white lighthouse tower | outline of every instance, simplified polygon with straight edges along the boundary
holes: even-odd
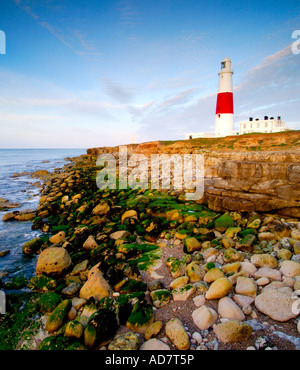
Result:
[[[233,72],[231,69],[231,60],[226,57],[221,63],[221,71],[218,73],[219,77],[219,82],[217,100],[216,106],[215,125],[215,136],[223,137],[233,134],[233,93],[232,78]]]

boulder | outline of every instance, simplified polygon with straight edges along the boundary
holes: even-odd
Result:
[[[128,319],[126,323],[126,327],[127,327],[135,332],[140,333],[145,333],[147,329],[154,321],[154,313],[151,305],[144,301],[138,301],[134,306]]]
[[[241,276],[240,275],[237,279],[236,287],[235,288],[235,292],[238,294],[244,295],[252,297],[256,297],[257,293],[257,286],[255,282],[252,278]]]
[[[31,255],[34,254],[39,251],[39,250],[43,244],[43,240],[41,238],[37,237],[25,243],[22,247],[22,252],[27,255]]]
[[[115,314],[112,310],[105,308],[100,308],[90,319],[84,331],[84,343],[86,347],[91,348],[97,348],[105,345],[109,343],[114,337],[116,333],[119,326]]]
[[[195,286],[191,284],[188,284],[183,286],[172,290],[172,296],[174,301],[187,301],[193,294],[196,291],[196,287]]]
[[[300,263],[295,261],[287,260],[286,260],[282,262],[280,266],[280,271],[284,276],[289,277],[295,277],[296,275],[300,275]]]
[[[52,312],[47,321],[46,326],[46,330],[49,332],[53,332],[59,329],[64,323],[67,318],[68,313],[71,308],[72,304],[71,305],[71,300],[67,299],[63,301],[52,311]]]
[[[204,281],[208,283],[211,283],[219,278],[224,277],[224,275],[223,271],[216,267],[214,267],[209,270],[208,270],[203,278]]]
[[[244,322],[239,321],[235,320],[231,320],[214,326],[214,332],[216,335],[218,340],[226,344],[229,343],[239,342],[248,340],[253,331],[252,326]]]
[[[262,267],[254,273],[254,278],[256,279],[260,278],[265,277],[272,281],[281,281],[281,279],[282,275],[280,271],[269,267]]]
[[[273,268],[277,267],[278,263],[276,257],[273,256],[273,255],[266,253],[262,253],[264,254],[256,254],[251,257],[251,263],[253,263],[256,267],[260,268],[261,267],[268,267]]]
[[[120,230],[115,232],[111,234],[110,233],[110,238],[114,240],[122,239],[126,239],[130,234],[131,233],[125,230]]]
[[[87,250],[91,250],[97,247],[98,247],[98,245],[93,236],[94,235],[90,235],[83,244],[83,249]]]
[[[188,350],[190,346],[189,338],[187,333],[181,321],[177,318],[172,318],[174,319],[169,320],[166,325],[165,330],[167,336],[175,346],[178,350]]]
[[[206,299],[214,299],[221,298],[225,296],[231,292],[233,288],[232,284],[229,280],[229,279],[225,277],[221,277],[213,282],[210,286],[208,290],[205,295]]]
[[[122,214],[121,219],[121,223],[125,223],[123,222],[128,218],[132,218],[137,219],[137,212],[134,210],[130,210],[126,211]]]
[[[49,247],[42,251],[38,258],[36,269],[36,275],[40,275],[44,274],[54,276],[61,275],[72,265],[72,261],[68,253],[65,248],[59,247]]]
[[[291,294],[284,291],[279,290],[275,289],[266,289],[260,294],[255,298],[255,305],[258,310],[268,316],[275,320],[280,322],[284,322],[296,317],[298,315],[298,311],[293,309],[293,305],[295,301]]]
[[[186,253],[193,253],[193,252],[201,249],[201,243],[194,237],[186,237],[184,240],[184,245]]]
[[[131,331],[128,331],[127,333],[121,334],[117,336],[110,342],[108,346],[108,350],[135,350],[139,349],[139,345],[140,343],[139,338],[137,334]]]
[[[110,210],[110,206],[107,203],[103,202],[105,203],[101,203],[97,205],[97,206],[93,208],[92,213],[94,215],[104,215],[108,214]]]
[[[152,338],[153,337],[157,336],[161,329],[162,329],[163,323],[162,321],[155,321],[154,323],[149,326],[145,332],[144,336],[145,340],[148,340]]]
[[[170,347],[165,343],[160,340],[155,338],[152,338],[144,342],[140,348],[140,350],[146,350],[150,351],[157,350],[170,350]]]
[[[80,290],[79,297],[81,298],[88,299],[91,297],[98,301],[103,298],[105,297],[109,297],[112,293],[111,287],[110,286],[103,276],[102,272],[96,267],[97,265],[90,270],[90,271],[88,275],[88,279],[84,284]]]
[[[159,308],[163,306],[169,302],[170,300],[170,292],[166,289],[157,289],[159,290],[155,290],[151,291],[150,296],[154,306],[157,308]]]
[[[183,286],[187,284],[189,280],[189,277],[187,276],[181,276],[177,278],[171,282],[169,286],[171,290],[182,287]]]
[[[243,321],[245,320],[245,316],[241,309],[239,307],[231,298],[227,297],[224,297],[219,300],[218,305],[218,314],[223,318],[225,318],[233,320]]]
[[[50,237],[49,240],[52,244],[58,244],[64,241],[66,235],[64,231],[59,231],[58,233]]]
[[[202,280],[205,274],[205,270],[203,266],[200,265],[197,261],[193,261],[186,266],[185,274],[188,276],[190,283],[193,283]]]
[[[232,227],[234,226],[234,222],[232,218],[228,215],[230,214],[226,212],[227,213],[225,213],[214,221],[214,227],[217,231],[224,232],[230,227]]]
[[[194,323],[202,330],[208,329],[210,327],[214,325],[218,318],[218,316],[217,312],[213,309],[205,305],[203,305],[197,309],[193,311],[192,316]]]

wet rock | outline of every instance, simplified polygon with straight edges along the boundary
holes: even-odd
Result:
[[[243,261],[244,260],[244,256],[242,252],[232,248],[229,248],[225,250],[223,256],[225,262],[227,263],[239,261]]]
[[[214,227],[217,231],[224,232],[230,227],[232,227],[234,226],[234,222],[227,212],[221,216],[214,221]]]
[[[61,303],[61,299],[60,295],[54,292],[47,292],[42,294],[38,302],[38,305],[42,313],[50,313]]]
[[[171,290],[182,287],[183,286],[187,284],[189,280],[189,277],[187,276],[182,276],[180,277],[179,277],[172,281],[169,286]]]
[[[49,317],[46,324],[46,330],[49,332],[53,332],[59,329],[64,323],[67,317],[68,313],[71,308],[71,300],[67,299],[63,301],[53,310],[53,311]]]
[[[145,333],[147,329],[154,321],[154,313],[151,305],[143,301],[142,302],[138,301],[133,307],[132,311],[126,323],[126,327],[127,327],[135,332],[140,333]]]
[[[7,249],[0,252],[0,257],[3,257],[10,253],[10,250]]]
[[[119,230],[121,231],[117,231],[111,234],[110,233],[110,238],[115,240],[122,239],[126,239],[130,234],[131,233],[125,230]]]
[[[83,335],[84,329],[84,327],[80,321],[76,320],[71,320],[73,321],[69,321],[66,326],[64,335],[67,337],[74,337],[79,339]]]
[[[36,267],[36,275],[44,274],[54,276],[61,275],[71,266],[72,262],[70,257],[68,253],[64,248],[58,247],[49,247],[43,250],[39,256]]]
[[[137,219],[137,212],[134,210],[129,210],[125,212],[124,212],[121,217],[121,223],[125,223],[123,222],[128,218],[132,218]]]
[[[117,319],[115,315],[110,309],[102,308],[95,313],[91,318],[86,327],[84,331],[84,344],[89,348],[98,348],[107,344],[113,339],[116,333],[118,328],[118,324]]]
[[[236,245],[236,247],[238,250],[245,251],[252,251],[253,249],[252,245],[256,240],[256,236],[252,234],[248,234],[242,238]]]
[[[43,240],[41,238],[37,237],[25,243],[22,247],[22,252],[27,255],[31,255],[34,254],[39,251],[39,250],[43,244]]]

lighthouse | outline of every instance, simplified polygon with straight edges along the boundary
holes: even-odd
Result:
[[[233,95],[232,78],[233,72],[231,69],[231,60],[226,57],[221,63],[221,69],[219,73],[219,80],[217,100],[216,104],[215,127],[215,136],[223,137],[233,134]]]

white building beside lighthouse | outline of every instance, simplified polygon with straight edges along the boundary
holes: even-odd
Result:
[[[280,116],[275,119],[272,117],[265,116],[264,120],[249,118],[249,121],[245,121],[239,122],[239,129],[234,131],[234,119],[233,90],[233,84],[232,79],[233,73],[231,66],[231,60],[227,57],[221,61],[221,69],[218,74],[219,78],[217,99],[216,104],[214,133],[206,132],[191,132],[185,134],[185,139],[204,138],[224,137],[234,135],[240,135],[252,133],[268,133],[292,130],[286,127]]]

